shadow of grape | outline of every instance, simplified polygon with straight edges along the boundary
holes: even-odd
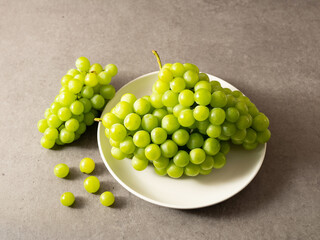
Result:
[[[86,202],[84,197],[80,196],[75,196],[75,201],[73,205],[70,207],[76,209],[81,209],[85,207],[85,202]]]

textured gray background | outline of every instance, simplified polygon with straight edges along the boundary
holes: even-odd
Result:
[[[319,153],[320,85],[320,1],[208,1],[61,1],[12,1],[0,0],[0,134],[0,239],[233,239],[319,239],[320,229]],[[37,132],[36,124],[59,90],[61,77],[73,66],[76,58],[85,55],[93,62],[118,64],[119,73],[113,82],[117,89],[138,76],[157,70],[157,64],[151,52],[152,48],[158,50],[164,62],[192,62],[199,66],[201,70],[225,79],[243,91],[270,117],[272,138],[268,146],[265,161],[258,175],[248,187],[232,198],[218,205],[202,209],[185,211],[163,208],[141,200],[128,192],[114,180],[104,167],[98,151],[95,126],[78,141],[60,150],[45,150],[39,144],[41,134]],[[100,179],[104,190],[111,189],[117,198],[114,208],[104,208],[99,202],[98,195],[87,194],[82,186],[85,176],[76,171],[80,160],[85,156],[92,157],[98,164],[96,174]],[[52,169],[59,162],[66,162],[71,168],[72,173],[69,180],[56,179]],[[59,201],[60,193],[71,190],[78,198],[74,208],[62,207]]]

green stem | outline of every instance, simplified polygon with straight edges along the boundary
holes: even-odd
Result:
[[[157,52],[158,51],[152,50],[153,54],[156,56],[157,60],[160,70],[162,69],[162,66],[160,58]]]
[[[94,118],[94,121],[101,122],[102,120],[102,118]]]

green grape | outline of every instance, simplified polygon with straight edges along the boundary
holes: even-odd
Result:
[[[126,118],[125,117],[129,114],[133,112],[133,107],[129,103],[124,101],[120,101],[115,107],[115,114],[118,118],[122,120]]]
[[[62,163],[58,164],[54,167],[54,172],[55,176],[59,177],[60,178],[65,178],[69,173],[69,168],[66,164]]]
[[[220,140],[226,141],[230,139],[230,137],[228,136],[226,136],[221,133],[221,135],[217,138]]]
[[[92,64],[89,70],[90,73],[95,72],[97,74],[98,74],[103,71],[103,69],[101,65],[97,63],[93,64]]]
[[[149,144],[145,149],[145,154],[146,158],[152,161],[159,159],[161,155],[161,151],[160,147],[156,144]]]
[[[145,148],[136,148],[135,153],[134,151],[134,156],[138,158],[139,159],[147,160],[146,156],[145,155]]]
[[[84,57],[79,57],[76,61],[75,66],[76,64],[77,69],[82,72],[88,72],[90,67],[90,63],[88,59]]]
[[[59,136],[55,141],[56,144],[59,145],[64,145],[64,143],[60,140]]]
[[[210,124],[207,129],[206,132],[207,135],[212,138],[216,138],[220,136],[221,134],[221,126],[219,125],[214,125]]]
[[[173,162],[170,162],[167,168],[167,174],[172,178],[179,178],[183,175],[184,169],[175,165]]]
[[[167,158],[171,158],[176,154],[178,150],[178,146],[177,145],[174,141],[170,140],[166,140],[162,145],[161,143],[161,147],[160,145],[162,156],[163,156]]]
[[[256,141],[257,137],[257,132],[254,130],[250,128],[249,128],[247,129],[246,130],[246,135],[244,139],[243,138],[244,143],[248,144],[252,144]]]
[[[44,133],[47,128],[49,127],[46,119],[43,119],[39,120],[37,124],[37,129],[38,127],[39,132]]]
[[[260,143],[265,143],[270,139],[271,135],[271,133],[269,129],[266,129],[266,130],[258,132],[257,133],[257,142]]]
[[[209,76],[205,73],[199,73],[199,81],[204,81],[209,82],[210,81]],[[211,90],[211,86],[210,84],[210,88]]]
[[[185,175],[193,177],[197,176],[200,172],[200,166],[198,165],[193,164],[191,161],[185,168],[184,171]]]
[[[199,74],[199,70],[197,66],[193,64],[189,63],[187,63],[183,64],[183,65],[185,69],[185,71],[191,70],[197,73],[198,74]]]
[[[204,150],[200,148],[195,148],[190,151],[190,161],[194,164],[200,164],[205,161],[206,158],[206,154]]]
[[[162,121],[163,117],[167,115],[168,114],[167,110],[163,109],[155,109],[152,114],[158,118],[159,123]]]
[[[153,143],[158,144],[162,144],[167,138],[167,133],[163,128],[157,127],[152,130],[150,136],[151,134],[151,139]]]
[[[180,150],[180,152],[179,150],[175,156],[174,155],[173,161],[175,165],[179,167],[183,167],[187,166],[190,160],[190,156],[186,151]]]
[[[162,68],[166,68],[170,70],[171,70],[172,63],[171,65],[171,63],[167,63],[163,65]]]
[[[86,76],[84,81],[87,86],[94,87],[99,83],[98,78],[96,73],[88,73]]]
[[[140,159],[134,156],[131,161],[131,163],[134,169],[138,171],[141,171],[147,168],[149,161],[146,159]]]
[[[172,135],[172,139],[178,146],[182,146],[186,145],[189,140],[189,136],[190,137],[188,132],[184,129],[179,129],[175,131]]]
[[[214,157],[214,161],[213,168],[218,169],[222,168],[225,165],[226,161],[225,155],[222,153],[221,152],[217,153]]]
[[[210,113],[209,120],[211,124],[216,125],[221,125],[224,121],[226,116],[225,111],[221,108],[213,108]]]
[[[114,97],[116,91],[115,88],[111,85],[104,85],[100,87],[100,95],[104,97],[103,98],[110,100],[111,99]]]
[[[44,133],[44,135],[47,139],[52,140],[53,140],[57,139],[59,134],[57,129],[55,128],[50,127],[46,129]]]
[[[168,113],[173,113],[173,107],[166,107]]]
[[[90,100],[91,100],[92,107],[95,109],[101,109],[103,108],[105,104],[105,100],[102,95],[99,94],[95,94]]]
[[[141,119],[139,115],[135,113],[131,113],[127,115],[124,120],[124,125],[128,130],[133,131],[137,130],[140,126],[141,122]],[[106,121],[111,122],[111,121],[115,123],[116,121],[120,122],[120,121],[116,116],[111,113],[108,113],[111,115],[107,115],[105,120],[106,124],[105,122],[107,128],[107,126],[109,126]],[[113,120],[113,116],[117,118]]]
[[[70,109],[73,114],[78,115],[79,115],[84,112],[84,106],[82,102],[78,101],[74,101],[70,106]]]
[[[78,120],[77,120],[73,118],[70,119],[65,122],[65,129],[71,132],[73,132],[77,131],[79,127],[79,123]]]
[[[65,92],[60,93],[59,98],[59,102],[61,105],[66,107],[71,105],[76,99],[76,95],[70,92],[67,91]]]
[[[78,120],[79,123],[84,121],[84,114],[82,113],[79,115],[72,115],[71,118],[73,118],[77,120]]]
[[[68,90],[73,93],[75,94],[79,93],[82,89],[83,83],[78,80],[74,79],[73,79],[69,81],[68,84]]]
[[[241,129],[245,129],[249,127],[250,127],[250,117],[249,119],[248,115],[240,115],[240,116],[237,122],[236,123],[236,127],[241,130]]]
[[[164,117],[163,118],[161,122],[161,127],[166,130],[169,135],[170,135],[175,132],[175,131],[179,129],[180,125],[177,118],[173,115],[171,114],[169,114]]]
[[[111,75],[113,78],[118,72],[118,67],[117,69],[116,65],[112,64],[109,64],[105,66],[105,71]]]
[[[55,140],[47,139],[44,135],[41,139],[40,144],[41,142],[42,147],[49,149],[53,147],[55,143]]]
[[[236,110],[237,108],[239,112],[241,115],[244,115],[248,113],[248,109],[247,105],[243,102],[237,102],[235,106]]]
[[[155,128],[159,126],[158,119],[154,115],[150,114],[147,114],[143,116],[141,123],[142,128],[147,131],[150,132]]]
[[[121,124],[119,123],[115,123],[117,124],[113,124],[110,129],[110,136],[114,141],[118,141],[120,142],[124,140],[127,135],[127,131],[125,127]]]
[[[90,176],[86,178],[84,182],[84,188],[85,188],[87,192],[91,193],[95,193],[99,190],[100,186],[100,182],[98,178],[94,176]]]
[[[154,84],[154,89],[157,93],[162,94],[171,88],[170,87],[170,86],[168,82],[164,82],[164,81],[157,80]]]
[[[220,152],[226,155],[230,150],[230,146],[229,142],[225,141],[220,141]]]
[[[60,108],[57,114],[59,119],[62,121],[66,121],[71,118],[72,114],[69,108],[65,107],[61,107],[63,108]]]
[[[50,107],[49,109],[48,107],[45,111],[44,116],[46,119],[52,114]]]
[[[209,108],[208,108],[204,106],[196,106],[193,111],[193,118],[194,116],[195,120],[200,121],[204,121],[209,117],[210,111],[209,113]]]
[[[90,100],[86,98],[82,98],[78,100],[83,104],[84,109],[83,112],[83,113],[87,113],[90,112],[91,108],[92,110],[92,105]]]
[[[205,106],[209,104],[210,104],[211,100],[211,92],[209,90],[205,89],[201,89],[197,90],[194,94],[194,99],[197,104]]]
[[[113,147],[119,148],[120,146],[120,142],[115,141],[110,138],[109,141],[110,145]]]
[[[255,130],[261,132],[265,131],[269,126],[269,119],[263,114],[261,113],[253,118],[252,127]]]
[[[187,143],[187,147],[191,150],[195,148],[199,148],[202,147],[202,146],[204,142],[203,136],[201,134],[197,133],[192,133],[189,138],[188,142]]]
[[[212,156],[208,156],[208,154],[205,159],[205,161],[200,164],[201,169],[205,170],[209,170],[213,168],[214,162],[214,158]]]
[[[156,173],[157,174],[161,176],[165,176],[167,173],[167,169],[165,168],[161,168],[161,169],[154,167],[154,169]]]
[[[188,107],[192,106],[194,102],[194,95],[192,91],[187,89],[182,91],[179,94],[178,98],[179,104],[183,106]]]
[[[208,170],[203,170],[201,167],[200,169],[200,174],[203,175],[207,175],[211,173],[212,171],[212,169]]]
[[[100,201],[102,205],[106,206],[110,206],[114,203],[115,199],[114,195],[111,192],[107,191],[103,193],[100,196]]]
[[[50,109],[51,107],[51,111],[53,114],[57,114],[58,110],[62,107],[60,103],[58,102],[54,102],[53,104],[52,102]]]
[[[181,111],[179,115],[178,120],[179,124],[184,127],[189,127],[195,123],[195,119],[193,115],[193,111],[190,109],[185,109]]]
[[[123,101],[129,103],[132,107],[134,103],[137,99],[134,94],[130,93],[127,93],[123,95],[122,96],[120,101]]]
[[[160,169],[166,169],[166,167],[167,167],[169,163],[169,159],[162,156],[161,157],[157,158],[159,159],[153,160],[153,164],[155,168]]]
[[[75,133],[67,130],[68,129],[64,128],[60,131],[60,136],[59,134],[60,140],[64,143],[69,143],[73,142],[75,137]]]
[[[159,71],[158,76],[159,80],[169,83],[173,79],[173,75],[171,71],[170,70],[166,68],[163,68]]]
[[[240,91],[236,90],[232,92],[232,95],[237,98],[238,98],[243,95]]]
[[[151,94],[150,97],[150,102],[152,106],[152,107],[157,108],[162,108],[164,106],[162,102],[162,95],[156,92],[155,92]]]
[[[199,78],[198,74],[194,71],[193,70],[189,70],[184,73],[183,77],[186,83],[186,87],[189,88],[193,88],[197,82],[198,82]]]
[[[228,88],[223,88],[223,92],[227,95],[232,94],[232,90]]]
[[[238,109],[234,107],[229,107],[226,111],[226,117],[227,121],[234,123],[237,122],[238,118],[239,120],[240,114],[240,113]]]
[[[148,113],[150,110],[151,106],[149,102],[147,102],[149,101],[143,98],[140,98],[138,99],[134,102],[133,108],[136,113],[140,115],[144,115]]]
[[[221,130],[223,131],[221,131],[223,135],[230,137],[236,133],[237,129],[236,125],[233,123],[231,123],[226,121],[220,126],[222,127]]]
[[[179,77],[175,77],[170,83],[170,87],[173,92],[178,93],[185,89],[186,85],[185,80],[183,78]]]
[[[120,149],[116,147],[112,147],[111,149],[111,153],[112,157],[113,157],[118,160],[121,160],[125,158],[126,156],[127,155],[123,153]]]
[[[135,144],[134,146],[133,138],[129,136],[127,136],[120,144],[120,148],[121,152],[125,153],[126,154],[130,154],[134,153],[135,149]]]
[[[248,107],[248,112],[253,118],[259,114],[259,111],[255,105],[251,106]]]
[[[164,106],[169,107],[173,107],[178,104],[178,94],[170,90],[167,90],[162,96],[162,102]]]
[[[108,112],[110,113],[107,113],[103,116],[102,121],[103,126],[107,128],[111,128],[112,125],[116,123],[121,123],[121,121],[118,117],[113,114],[114,113]],[[124,122],[126,122],[125,120]],[[130,128],[129,130],[131,130]],[[140,126],[140,123],[139,124]]]
[[[111,77],[110,73],[103,71],[101,71],[98,75],[98,83],[102,85],[106,85],[110,84],[110,83],[112,79],[112,75]]]
[[[148,132],[143,130],[139,130],[141,131],[137,131],[133,136],[133,141],[136,146],[140,148],[145,148],[149,143],[150,145],[150,136]]]
[[[92,98],[94,94],[94,91],[92,87],[88,86],[84,86],[81,91],[81,96],[88,99]]]
[[[225,107],[230,108],[230,107],[234,107],[237,101],[235,97],[233,95],[229,94],[228,96],[227,94],[227,105],[226,103]]]
[[[207,81],[202,81],[204,80],[200,81],[194,86],[194,91],[196,92],[201,89],[205,89],[209,91],[211,93],[211,84]],[[210,95],[210,102],[211,100],[211,94]],[[210,103],[209,101],[208,105]]]
[[[79,135],[83,134],[86,130],[86,124],[83,122],[82,121],[79,125],[79,127],[77,131],[75,133],[79,134]]]
[[[64,86],[68,86],[68,82],[73,79],[73,77],[69,75],[64,75],[61,80],[61,85]]]
[[[214,138],[207,138],[204,142],[203,146],[203,150],[204,150],[206,154],[212,155],[216,155],[220,150],[220,145],[219,141]]]
[[[61,201],[62,205],[70,207],[68,206],[70,206],[75,202],[75,198],[74,195],[70,192],[66,192],[62,194],[60,199],[60,203]]]
[[[53,114],[49,116],[47,120],[47,123],[49,127],[58,128],[62,123],[62,122],[58,117],[57,115]]]
[[[207,119],[204,121],[197,121],[196,123],[196,127],[201,134],[205,135],[208,133],[206,132],[210,124],[209,120]]]
[[[173,108],[173,112],[172,110],[174,116],[177,117],[178,117],[181,111],[185,109],[190,109],[187,107],[185,107],[179,104],[178,104]]]
[[[221,108],[225,106],[226,106],[227,102],[227,98],[226,94],[222,91],[216,91],[212,93],[211,101],[210,105],[215,108]]]
[[[258,145],[258,143],[256,142],[254,143],[244,143],[241,145],[245,148],[243,149],[250,150],[254,150]]]
[[[79,74],[80,72],[78,70],[74,69],[70,69],[67,73],[67,75],[69,75],[73,77]]]
[[[84,84],[84,80],[86,73],[81,73],[79,74],[75,76],[74,75],[74,79],[79,81],[83,84]]]
[[[182,77],[185,71],[185,69],[183,65],[184,64],[178,63],[174,63],[173,65],[172,63],[171,70],[171,71],[174,77]]]
[[[237,130],[231,137],[232,140],[239,141],[243,141],[245,138],[247,133],[246,129],[237,129]]]
[[[75,133],[74,141],[78,140],[79,139],[81,135],[76,132]]]

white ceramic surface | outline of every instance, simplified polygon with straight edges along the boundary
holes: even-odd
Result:
[[[266,151],[266,144],[260,146],[256,149],[252,151],[246,151],[239,147],[232,146],[231,150],[227,156],[227,164],[221,169],[212,171],[209,175],[193,177],[183,177],[179,179],[173,179],[167,176],[160,176],[155,173],[153,166],[149,165],[144,171],[139,172],[134,170],[129,159],[119,160],[114,159],[109,152],[111,148],[109,142],[104,133],[104,126],[99,122],[98,131],[98,145],[101,156],[107,168],[112,175],[122,186],[135,195],[147,201],[161,206],[179,209],[191,209],[204,207],[216,204],[233,196],[247,186],[255,176],[261,167]],[[139,97],[151,94],[152,85],[157,79],[157,72],[153,72],[142,76],[130,82],[124,86],[117,92],[115,96],[106,106],[102,115],[110,111],[120,99],[124,93],[132,93]],[[208,74],[211,81],[216,80],[220,82],[223,87],[227,87],[232,90],[236,90],[236,88],[223,80]]]

